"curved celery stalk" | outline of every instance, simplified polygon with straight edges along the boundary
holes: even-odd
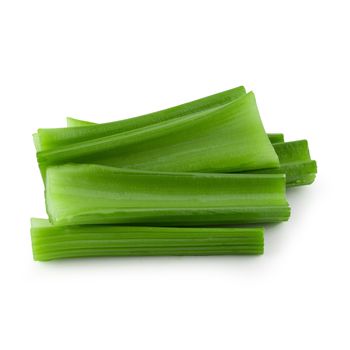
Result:
[[[66,117],[67,127],[78,127],[87,126],[96,125],[97,123],[82,120],[70,117]],[[284,142],[284,135],[281,133],[269,133],[267,134],[269,138],[269,139],[272,144],[277,143]],[[37,135],[36,138],[38,137]]]
[[[264,130],[256,104],[254,95],[250,93],[234,101],[214,109],[209,113],[205,111],[188,116],[166,121],[118,134],[69,145],[51,150],[37,153],[38,162],[43,174],[48,166],[69,163],[89,163],[146,170],[188,172],[192,171],[211,172],[229,172],[278,167],[279,163],[278,158]]]
[[[214,174],[192,173],[164,173],[130,170],[95,165],[77,164],[68,164],[61,166],[48,168],[46,179],[46,207],[51,223],[58,225],[93,224],[130,224],[162,226],[222,224],[277,222],[287,220],[290,214],[290,210],[285,197],[285,176],[281,174],[264,175],[260,174]]]
[[[263,254],[264,248],[264,237],[263,228],[189,228],[117,226],[103,225],[69,226],[60,227],[51,225],[47,220],[39,219],[32,219],[31,231],[33,254],[34,260],[43,261],[66,258],[105,256],[150,256],[173,255],[222,255],[245,254]]]
[[[160,111],[137,117],[117,121],[109,123],[94,125],[88,128],[68,128],[38,129],[38,138],[40,142],[39,150],[46,150],[75,143],[122,133],[139,128],[145,127],[157,123],[181,117],[188,116],[201,112],[208,111],[223,105],[229,103],[246,94],[244,86],[242,86],[213,95]]]
[[[288,142],[284,142],[284,135],[280,133],[274,133],[272,134],[268,134],[270,141],[273,144],[280,161],[280,168],[276,168],[267,170],[260,170],[255,173],[282,173],[286,174],[286,186],[289,187],[307,185],[314,182],[317,172],[317,161],[311,160],[308,147],[308,144],[306,140]],[[69,127],[95,124],[91,122],[71,118],[67,118],[67,126]]]
[[[251,173],[282,173],[286,174],[286,183],[287,187],[306,185],[311,184],[315,179],[317,172],[317,165],[316,161],[312,160],[310,156],[307,139],[282,143],[277,143],[273,145],[280,161],[280,167],[278,168],[253,171]]]

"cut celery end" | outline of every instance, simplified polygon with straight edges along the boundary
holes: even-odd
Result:
[[[192,173],[164,173],[133,170],[94,165],[87,165],[69,164],[56,167],[51,167],[47,170],[46,181],[46,206],[51,223],[58,225],[94,224],[123,224],[165,226],[176,226],[180,225],[191,226],[225,224],[277,222],[288,220],[291,211],[285,196],[285,176],[281,174],[214,174]]]
[[[309,164],[305,163],[304,166],[312,168],[314,168],[314,171],[309,170],[308,172],[303,171],[306,173],[303,175],[299,174],[293,179],[290,178],[287,187],[291,187],[308,185],[312,184],[315,180],[317,172],[317,166],[315,161],[311,161]],[[302,166],[304,165],[300,165],[300,167]]]
[[[153,256],[176,255],[223,255],[246,254],[263,254],[264,248],[264,233],[263,228],[195,228],[147,227],[98,225],[76,226],[52,226],[47,220],[39,219],[32,219],[31,233],[33,254],[34,260],[43,261],[57,259],[101,256]]]
[[[284,134],[280,133],[269,133],[267,134],[271,143],[274,144],[284,142]]]
[[[47,166],[69,163],[85,163],[98,164],[117,167],[157,171],[192,172],[231,172],[278,167],[279,163],[277,155],[264,130],[256,104],[254,95],[250,93],[234,101],[212,110],[210,114],[206,111],[188,116],[165,121],[145,127],[122,133],[37,153],[38,162],[44,177]]]
[[[282,164],[279,169],[267,169],[263,171],[256,172],[256,173],[275,174],[279,173],[286,175],[286,187],[307,185],[313,183],[315,179],[317,172],[317,166],[316,161],[312,160],[305,162],[300,162],[289,164]]]
[[[232,89],[190,102],[181,105],[156,112],[133,118],[126,119],[113,122],[95,125],[88,127],[45,129],[38,129],[41,150],[45,150],[68,145],[75,143],[122,133],[152,125],[158,123],[211,110],[223,105],[229,103],[246,94],[245,88],[241,86],[236,88]]]
[[[273,145],[280,161],[280,167],[278,168],[253,171],[251,173],[271,173],[269,174],[284,173],[286,176],[286,187],[308,185],[314,182],[317,172],[317,162],[311,159],[307,140],[300,140],[296,141],[282,143],[278,143]]]
[[[275,143],[273,146],[279,158],[281,164],[287,164],[295,162],[301,162],[310,161],[311,159],[307,140],[298,140],[296,141],[292,141],[279,143]]]

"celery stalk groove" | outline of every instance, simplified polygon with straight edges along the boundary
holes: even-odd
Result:
[[[280,133],[270,133],[268,136],[279,158],[280,164],[279,168],[260,170],[254,172],[257,173],[286,173],[286,183],[287,187],[310,184],[314,181],[317,171],[317,166],[316,161],[312,160],[309,153],[308,144],[306,140],[288,142],[284,142],[284,135]],[[96,123],[68,117],[67,120],[67,127],[86,126],[92,125]]]
[[[53,226],[47,220],[39,219],[32,219],[31,230],[32,245],[34,259],[38,261],[44,261],[56,259],[101,256],[151,256],[174,255],[222,255],[245,254],[262,254],[264,250],[264,237],[263,228],[196,228],[146,227],[105,225],[67,226]]]
[[[59,147],[75,143],[122,133],[144,127],[161,122],[195,114],[204,112],[208,112],[245,95],[246,93],[244,86],[235,88],[209,96],[177,106],[156,112],[137,117],[101,124],[96,124],[88,128],[84,127],[79,128],[65,128],[39,129],[37,137],[40,143],[39,150],[47,150],[52,148]]]
[[[129,131],[69,145],[36,153],[43,176],[48,166],[70,163],[88,163],[145,170],[187,172],[195,171],[204,172],[230,172],[279,167],[278,158],[264,130],[256,104],[254,95],[250,93],[231,102],[212,109],[210,113],[203,111],[186,116],[168,120]]]
[[[70,117],[66,117],[67,127],[71,128],[72,127],[78,127],[87,126],[96,125],[97,123],[92,122],[78,119]],[[284,142],[284,135],[281,133],[268,133],[267,136],[268,134],[269,139],[272,144]],[[36,133],[34,137],[35,139],[38,137]]]
[[[281,174],[216,174],[194,173],[164,173],[123,169],[94,165],[67,164],[62,166],[50,167],[47,172],[46,179],[46,202],[47,210],[51,223],[58,225],[93,224],[127,224],[165,226],[176,226],[181,225],[190,226],[245,223],[278,222],[288,220],[290,213],[290,209],[285,197],[285,176]]]

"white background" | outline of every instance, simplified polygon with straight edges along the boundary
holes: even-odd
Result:
[[[350,309],[349,149],[350,27],[348,1],[218,1],[19,1],[0,1],[0,92],[1,158],[0,321],[0,349],[241,349],[349,349]],[[244,85],[255,92],[262,117],[268,132],[284,132],[288,140],[308,138],[313,158],[318,161],[319,173],[314,185],[289,191],[288,196],[292,209],[291,221],[267,229],[265,255],[258,257],[201,257],[94,259],[42,263],[32,262],[29,223],[30,216],[44,217],[43,187],[37,166],[31,135],[38,127],[63,127],[66,115],[100,122],[138,115],[181,103],[234,87]]]

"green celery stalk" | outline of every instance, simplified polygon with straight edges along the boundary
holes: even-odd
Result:
[[[48,166],[70,163],[87,163],[146,170],[184,172],[196,171],[205,172],[230,172],[279,167],[278,158],[264,130],[256,104],[254,95],[250,93],[234,101],[214,109],[210,113],[206,111],[187,116],[166,121],[118,134],[73,144],[47,151],[37,152],[37,158],[43,177]]]
[[[279,158],[280,164],[279,168],[252,171],[252,173],[272,173],[270,174],[282,173],[286,174],[286,186],[289,187],[305,185],[311,184],[315,179],[317,172],[317,162],[311,159],[307,140],[300,140],[296,141],[272,144]]]
[[[36,137],[39,141],[38,150],[42,151],[75,143],[122,133],[144,127],[161,122],[181,117],[188,116],[202,112],[208,112],[212,109],[215,109],[227,103],[229,103],[246,94],[245,88],[242,86],[232,89],[190,102],[170,108],[141,116],[117,121],[109,123],[99,124],[94,125],[88,128],[84,127],[78,128],[63,128],[39,129]]]
[[[150,256],[179,255],[223,255],[246,254],[263,254],[264,248],[264,233],[263,228],[200,228],[148,227],[100,225],[70,226],[53,226],[45,219],[31,219],[31,232],[33,255],[35,261],[46,261],[55,259],[85,257],[106,256]]]
[[[70,117],[66,117],[67,127],[78,127],[87,126],[96,125],[97,123],[82,120]],[[284,142],[284,135],[281,133],[269,133],[267,134],[272,144],[277,143]],[[39,136],[35,136],[35,138],[37,137]],[[36,135],[38,134],[33,134]]]
[[[285,174],[216,174],[194,173],[164,173],[117,168],[87,164],[68,164],[60,166],[48,168],[46,176],[46,207],[51,222],[56,225],[99,224],[134,224],[138,225],[171,226],[185,225],[190,226],[225,224],[276,222],[288,220],[290,213],[290,209],[285,197]]]

